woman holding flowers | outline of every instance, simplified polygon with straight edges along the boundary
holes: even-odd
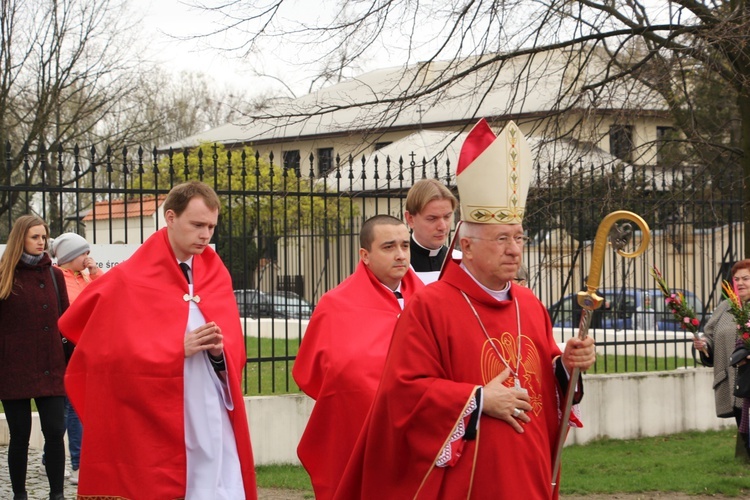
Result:
[[[694,348],[700,352],[701,362],[707,366],[713,366],[714,372],[713,386],[715,394],[716,413],[719,418],[735,417],[742,440],[742,448],[738,441],[737,455],[749,459],[748,442],[747,415],[742,422],[743,410],[743,403],[747,414],[748,409],[744,399],[735,397],[733,393],[736,376],[736,368],[730,365],[730,358],[738,342],[738,324],[732,311],[733,299],[742,305],[750,301],[750,258],[738,262],[731,268],[731,279],[737,293],[735,297],[729,296],[715,309],[704,330],[705,337],[694,339]]]

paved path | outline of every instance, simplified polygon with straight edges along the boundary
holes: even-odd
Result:
[[[49,496],[49,485],[46,475],[41,472],[41,450],[30,449],[26,486],[29,500],[47,500]],[[13,498],[12,488],[10,482],[7,463],[7,446],[0,446],[0,499],[9,500]],[[300,500],[313,497],[311,492],[304,493],[295,491],[285,490],[259,489],[259,499],[268,500]],[[76,486],[69,483],[66,477],[65,484],[65,498],[72,500],[76,499]]]
[[[42,454],[41,450],[30,449],[26,486],[29,500],[45,500],[49,498],[49,484],[46,475],[41,472],[41,460]],[[0,446],[0,498],[9,500],[13,498],[12,488],[10,482],[7,461],[7,446]],[[68,482],[66,477],[65,484],[65,499],[75,499],[76,487]]]

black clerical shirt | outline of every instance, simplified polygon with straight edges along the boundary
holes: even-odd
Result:
[[[430,254],[435,252],[424,248],[417,244],[412,236],[410,239],[410,262],[413,269],[417,272],[441,271],[440,270],[447,253],[448,248],[443,245],[432,257]]]

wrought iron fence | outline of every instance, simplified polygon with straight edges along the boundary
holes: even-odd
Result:
[[[170,187],[187,179],[200,179],[215,188],[223,205],[213,244],[231,272],[248,340],[248,393],[295,391],[290,369],[304,331],[305,319],[321,296],[348,276],[357,264],[359,226],[370,216],[385,212],[401,218],[407,190],[416,179],[433,176],[452,188],[455,183],[450,161],[420,160],[411,156],[334,159],[334,168],[323,178],[315,177],[312,155],[306,164],[287,169],[251,150],[227,150],[219,144],[192,151],[98,150],[62,147],[13,150],[10,144],[3,145],[0,175],[0,242],[4,242],[16,216],[34,211],[50,223],[53,236],[65,231],[79,232],[94,244],[140,243],[163,224],[158,209]],[[695,168],[668,171],[627,166],[536,165],[524,225],[531,242],[524,250],[524,261],[530,273],[529,285],[548,308],[560,343],[574,333],[576,312],[571,296],[581,288],[587,273],[591,243],[599,221],[612,210],[627,209],[643,216],[652,228],[652,242],[646,254],[637,260],[607,256],[600,285],[609,304],[596,335],[601,355],[596,370],[662,368],[693,365],[693,353],[684,333],[671,322],[662,307],[642,311],[646,296],[658,305],[661,301],[648,270],[656,264],[674,288],[687,291],[703,323],[720,300],[720,284],[734,261],[742,258],[742,185],[731,181],[731,173]],[[645,331],[638,323],[637,313],[649,318]]]

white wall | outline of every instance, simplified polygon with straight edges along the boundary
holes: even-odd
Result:
[[[691,430],[714,430],[734,426],[734,418],[724,419],[716,417],[713,390],[713,368],[690,368],[670,371],[614,375],[599,375],[585,376],[584,397],[580,406],[585,427],[570,432],[566,444],[583,444],[598,438],[628,439],[676,433]]]
[[[292,395],[246,397],[246,410],[248,414],[254,456],[256,464],[261,465],[276,463],[289,463],[300,464],[296,454],[296,449],[308,420],[314,404],[313,400],[304,395],[296,394]]]
[[[584,428],[569,431],[566,444],[581,444],[600,438],[627,439],[676,433],[691,430],[716,430],[734,426],[734,419],[720,419],[715,416],[712,385],[713,373],[708,367],[660,372],[634,374],[585,376],[585,395],[581,407]],[[314,403],[305,395],[247,397],[246,403],[256,464],[287,463],[298,464],[296,449]],[[31,446],[40,449],[43,445],[38,419],[35,414],[32,433]],[[9,438],[4,413],[0,418],[0,445],[7,445]]]
[[[261,318],[257,319],[249,318],[240,318],[243,333],[250,337],[256,337],[282,339],[287,338],[292,339],[305,337],[304,336],[309,320],[283,319]]]

